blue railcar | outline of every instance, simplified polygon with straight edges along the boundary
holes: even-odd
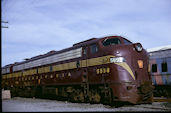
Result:
[[[154,92],[154,96],[167,96],[171,97],[171,45],[167,46],[166,46],[155,48],[149,49],[147,50],[149,54],[150,59],[149,63],[150,65],[149,69],[150,67],[150,71],[152,78],[153,84],[155,87]]]

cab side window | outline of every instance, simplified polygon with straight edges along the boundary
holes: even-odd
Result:
[[[104,46],[115,45],[121,44],[121,41],[117,38],[114,38],[110,39],[106,39],[102,42]]]
[[[124,43],[127,44],[131,44],[133,43],[129,41],[125,39],[124,38]]]
[[[90,47],[91,54],[92,53],[96,53],[98,51],[98,47],[97,44],[92,44]]]

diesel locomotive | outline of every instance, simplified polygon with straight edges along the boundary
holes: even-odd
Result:
[[[120,36],[108,36],[100,38],[94,38],[74,44],[72,47],[68,48],[58,51],[51,51],[45,54],[33,57],[24,61],[11,64],[2,67],[2,89],[10,89],[12,96],[36,97],[45,98],[52,98],[66,100],[74,102],[106,103],[110,104],[120,102],[126,102],[134,104],[148,103],[152,103],[153,93],[152,79],[148,69],[149,61],[148,53],[145,51],[140,43],[133,43],[125,38]]]

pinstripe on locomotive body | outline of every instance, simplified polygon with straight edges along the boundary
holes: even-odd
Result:
[[[140,43],[136,43],[134,44],[128,40],[120,36],[107,36],[109,37],[97,38],[93,38],[73,45],[73,47],[69,48],[59,51],[53,51],[46,54],[31,58],[23,62],[18,63],[9,65],[2,68],[3,77],[2,83],[2,87],[6,89],[10,89],[14,97],[15,96],[32,96],[41,97],[66,98],[72,101],[80,102],[111,103],[118,101],[123,102],[127,102],[135,104],[140,103],[152,103],[152,90],[153,90],[151,77],[148,71],[148,56],[147,52],[143,49]]]

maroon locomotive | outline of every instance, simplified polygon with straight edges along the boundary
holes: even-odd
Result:
[[[80,102],[107,103],[123,102],[127,102],[135,104],[142,103],[151,103],[153,95],[151,90],[153,90],[151,77],[148,71],[148,53],[145,51],[140,43],[133,43],[126,39],[120,36],[107,36],[109,37],[98,38],[94,38],[75,44],[71,47],[60,51],[51,51],[46,54],[33,57],[22,62],[12,64],[2,67],[2,88],[11,90],[12,96],[39,97],[47,98],[66,99],[70,101]]]

